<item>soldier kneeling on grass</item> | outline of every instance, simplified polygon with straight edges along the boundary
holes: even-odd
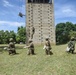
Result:
[[[50,55],[53,54],[51,50],[52,49],[51,46],[49,39],[50,38],[46,38],[45,41],[44,47],[46,55]]]
[[[69,52],[71,52],[73,55],[75,48],[75,38],[73,36],[68,44]]]
[[[29,43],[28,47],[27,45],[28,51],[28,55],[33,54],[31,55],[35,55],[34,50],[34,45],[32,40],[30,38]]]
[[[9,55],[12,54],[16,54],[15,45],[13,39],[14,38],[10,38],[9,42],[10,41],[8,48]]]

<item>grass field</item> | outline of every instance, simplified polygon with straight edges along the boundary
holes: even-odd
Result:
[[[16,45],[17,49],[16,50],[18,54],[16,55],[8,55],[8,52],[3,50],[3,48],[0,48],[0,75],[76,75],[76,54],[71,54],[71,53],[69,54],[65,52],[67,45],[66,43],[66,45],[62,45],[52,46],[52,49],[53,55],[50,56],[46,55],[45,56],[45,51],[43,50],[43,46],[35,46],[35,51],[36,55],[32,55],[28,56],[27,53],[28,49],[23,49],[23,46],[25,45],[20,46]]]

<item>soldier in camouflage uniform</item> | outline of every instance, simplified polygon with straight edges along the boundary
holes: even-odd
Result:
[[[13,38],[10,38],[9,42],[10,41],[8,48],[9,54],[9,55],[12,54],[16,54],[15,45],[13,41]]]
[[[75,48],[75,40],[73,36],[68,44],[69,49],[70,47],[69,53],[70,51],[73,55]]]
[[[32,40],[29,40],[29,46],[27,46],[29,50],[28,53],[28,55],[32,54],[32,55],[36,54],[34,52],[34,45]]]
[[[33,27],[32,26],[30,34],[30,38],[33,39],[33,36],[35,32],[35,28]]]
[[[53,53],[49,50],[51,50],[51,45],[49,39],[49,38],[44,39],[46,40],[45,43],[45,51],[46,55],[51,55]]]

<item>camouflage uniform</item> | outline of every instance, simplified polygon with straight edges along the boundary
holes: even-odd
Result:
[[[30,38],[33,39],[33,36],[35,32],[35,28],[33,27],[32,26],[30,34]]]
[[[69,52],[72,52],[73,55],[75,48],[75,43],[74,38],[71,38],[70,42],[68,44],[69,49],[70,48]]]
[[[12,54],[16,54],[15,47],[15,45],[12,38],[10,38],[10,42],[8,47],[9,55]]]
[[[49,55],[53,52],[49,51],[51,50],[51,46],[50,42],[48,38],[46,38],[45,46],[46,46],[45,51],[46,55],[50,54]]]
[[[34,52],[34,45],[32,41],[33,40],[29,40],[29,43],[28,50],[29,48],[28,55],[32,54],[32,55],[36,54]]]

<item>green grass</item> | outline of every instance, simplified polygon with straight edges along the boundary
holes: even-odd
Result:
[[[53,55],[50,56],[46,55],[45,54],[45,50],[41,49],[44,47],[42,46],[35,46],[35,51],[36,55],[32,55],[28,56],[27,53],[28,49],[23,49],[23,46],[25,45],[16,45],[17,49],[16,48],[17,53],[20,53],[16,55],[8,55],[8,52],[3,50],[3,48],[0,48],[1,52],[0,53],[0,75],[76,75],[76,54],[69,54],[65,52],[65,50],[67,46],[68,45],[64,45],[52,46],[52,48]]]

